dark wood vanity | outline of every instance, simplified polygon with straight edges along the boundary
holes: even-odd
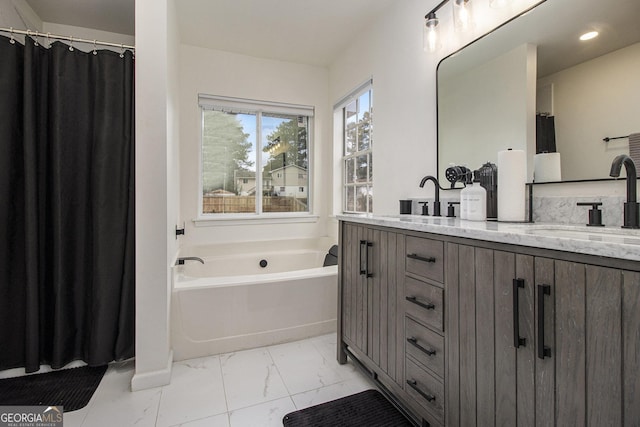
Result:
[[[418,424],[435,426],[554,425],[632,426],[640,424],[640,262],[410,230],[342,219],[340,225],[338,360],[345,364],[349,355],[368,372],[406,414]]]

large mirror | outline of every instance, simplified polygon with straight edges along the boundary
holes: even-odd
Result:
[[[477,169],[485,162],[497,163],[497,152],[509,148],[525,150],[527,154],[527,175],[529,183],[534,181],[534,163],[541,159],[535,153],[558,152],[551,157],[560,158],[561,181],[598,179],[608,177],[612,159],[620,153],[629,154],[628,134],[640,131],[640,0],[548,0],[442,60],[437,70],[438,104],[438,163],[439,179],[444,187],[447,182],[444,171],[452,164],[466,166],[472,170]],[[578,37],[590,31],[598,31],[598,37],[582,42]]]

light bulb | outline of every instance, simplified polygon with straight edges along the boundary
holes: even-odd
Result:
[[[455,0],[453,4],[454,12],[454,20],[456,29],[463,32],[468,31],[472,26],[472,21],[471,0]]]
[[[437,28],[438,20],[434,12],[425,17],[426,21],[423,30],[423,49],[428,52],[433,53],[439,49],[439,40]]]

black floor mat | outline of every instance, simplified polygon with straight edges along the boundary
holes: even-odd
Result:
[[[76,368],[64,369],[47,373],[28,375],[19,377],[0,379],[0,405],[41,406],[63,406],[64,412],[68,412],[83,408],[88,403],[99,384],[107,368],[106,366],[92,367],[87,366]]]
[[[363,392],[290,413],[283,418],[283,426],[288,427],[364,427],[412,427],[411,423],[377,390],[368,390]]]

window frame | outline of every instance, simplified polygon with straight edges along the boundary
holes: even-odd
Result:
[[[340,185],[341,191],[341,212],[344,214],[373,214],[373,202],[367,204],[366,211],[347,210],[347,202],[348,188],[356,189],[363,186],[370,188],[373,194],[374,183],[374,178],[373,173],[370,169],[373,162],[373,127],[373,79],[369,79],[355,89],[348,95],[334,105],[334,118],[338,113],[340,117],[340,167],[341,181]],[[346,136],[347,132],[346,107],[355,101],[359,104],[359,98],[368,91],[371,116],[371,125],[369,145],[367,149],[346,154]],[[367,178],[364,183],[347,183],[347,161],[354,159],[365,154],[368,157],[366,174]],[[356,110],[356,115],[360,112]]]
[[[225,221],[242,224],[249,219],[249,223],[260,222],[254,220],[267,220],[267,222],[283,222],[305,222],[316,221],[318,216],[314,214],[312,197],[313,191],[313,184],[312,180],[314,164],[313,143],[315,108],[312,106],[246,99],[202,94],[198,94],[198,107],[200,111],[200,128],[198,158],[198,167],[199,175],[197,217],[193,220],[196,226],[209,225],[216,222]],[[203,192],[204,182],[203,177],[204,167],[203,163],[204,115],[206,110],[213,110],[227,112],[252,114],[256,116],[256,139],[254,147],[256,156],[256,188],[262,188],[263,179],[259,170],[263,167],[262,160],[262,114],[281,114],[307,117],[307,172],[308,176],[307,187],[307,200],[308,210],[304,212],[263,212],[263,198],[262,191],[256,191],[256,212],[246,213],[203,213]]]

